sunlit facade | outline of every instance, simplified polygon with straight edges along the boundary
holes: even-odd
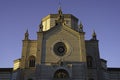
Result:
[[[22,46],[22,51],[21,58],[16,60],[14,60],[14,66],[12,71],[9,71],[12,73],[7,73],[11,75],[10,80],[120,80],[120,69],[118,68],[108,68],[106,64],[108,64],[106,60],[100,58],[99,46],[96,34],[94,30],[91,37],[91,39],[87,40],[85,40],[85,32],[84,32],[82,23],[78,24],[78,18],[71,14],[63,14],[61,9],[60,7],[57,14],[50,14],[42,19],[40,25],[39,24],[39,29],[37,33],[37,38],[38,39],[34,40],[29,39],[29,34],[28,30],[26,31]],[[4,79],[0,76],[0,80],[7,80],[9,79]],[[0,75],[3,75],[3,72],[2,74],[0,70]]]

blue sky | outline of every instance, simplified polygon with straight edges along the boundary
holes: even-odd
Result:
[[[29,30],[30,38],[31,39],[36,39],[36,33],[38,30],[38,26],[40,23],[41,19],[49,14],[56,13],[59,5],[59,0],[0,0],[0,64],[1,62],[0,67],[13,67],[13,60],[14,60],[21,57],[22,47],[22,41],[24,38],[24,34],[27,29]],[[63,13],[67,14],[68,13],[72,14],[75,16],[83,23],[84,27],[84,31],[86,32],[85,39],[88,40],[91,38],[92,31],[95,30],[97,34],[97,37],[99,41],[100,54],[101,58],[106,59],[107,61],[107,65],[110,67],[120,67],[120,62],[119,64],[120,58],[120,35],[120,0],[61,0],[61,5],[63,12]]]

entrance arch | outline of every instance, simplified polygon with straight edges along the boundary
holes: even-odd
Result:
[[[66,70],[62,69],[57,70],[54,74],[54,78],[61,79],[69,78],[69,74]]]

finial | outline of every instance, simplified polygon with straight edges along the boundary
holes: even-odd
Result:
[[[58,18],[57,16],[56,24],[63,23],[64,23],[64,16],[63,16],[61,8],[59,8],[58,13]]]
[[[59,0],[59,2],[58,13],[60,15],[62,15],[61,3],[61,0]]]
[[[58,16],[56,22],[55,21],[56,25],[66,22],[64,20],[64,18],[63,13],[61,7],[61,0],[59,0],[59,5],[58,12]]]
[[[83,26],[81,21],[80,24],[78,27],[79,31],[78,29],[79,32],[83,32]]]
[[[64,19],[61,8],[59,8],[58,13],[58,19],[59,21],[63,21]]]
[[[24,40],[29,40],[29,36],[28,29],[26,31]]]
[[[42,20],[39,26],[39,32],[42,32],[43,30]]]
[[[59,4],[58,11],[61,11],[61,0],[59,0]]]
[[[58,12],[59,15],[62,15],[62,11],[61,7],[59,7]]]
[[[97,36],[95,32],[95,30],[93,30],[92,39],[93,40],[97,40]]]

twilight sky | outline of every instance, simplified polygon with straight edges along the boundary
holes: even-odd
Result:
[[[24,34],[28,28],[29,31],[30,37],[30,39],[36,39],[36,33],[38,30],[38,26],[40,23],[41,19],[49,14],[54,13],[52,14],[57,13],[57,11],[59,4],[59,0],[0,0],[0,64],[0,68],[3,67],[13,67],[13,60],[17,59],[21,57],[22,47],[22,41],[24,38]],[[91,38],[92,31],[95,30],[97,34],[97,37],[99,41],[100,55],[103,59],[107,60],[107,63],[108,67],[120,67],[120,35],[120,0],[61,0],[61,5],[63,12],[63,13],[68,14],[66,13],[72,14],[75,16],[83,23],[84,27],[84,31],[86,32],[85,39],[88,40]]]

